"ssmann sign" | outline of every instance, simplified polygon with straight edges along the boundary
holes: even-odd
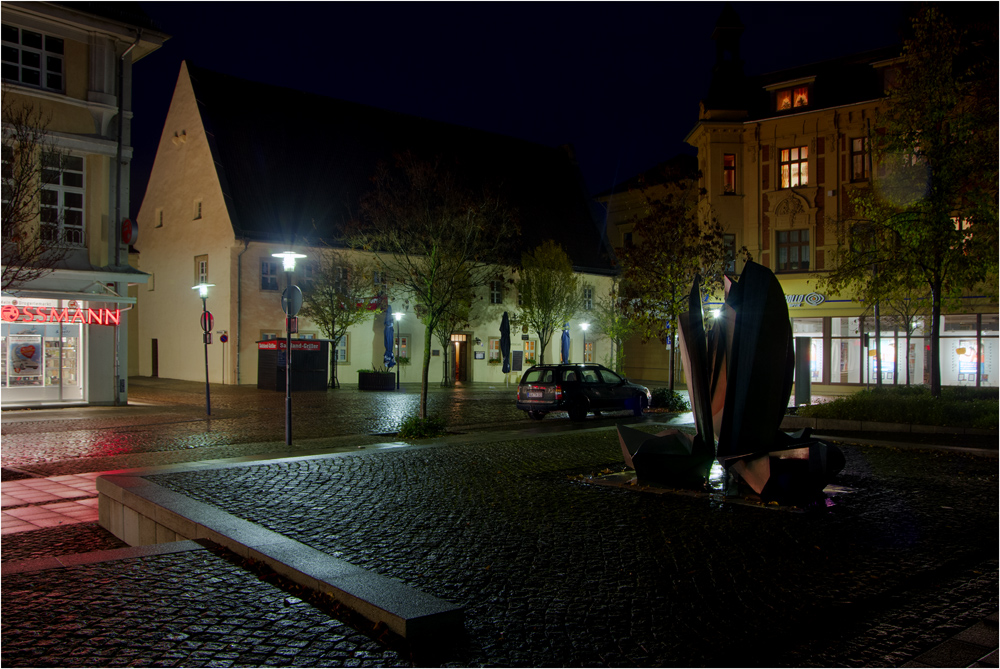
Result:
[[[42,306],[20,306],[8,304],[1,306],[0,310],[3,322],[15,322],[56,323],[60,322],[93,325],[120,325],[120,310],[104,308],[93,309],[48,307]]]

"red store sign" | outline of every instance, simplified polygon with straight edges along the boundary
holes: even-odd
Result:
[[[321,351],[321,342],[305,340],[292,340],[292,350]],[[285,340],[274,339],[258,342],[258,350],[285,350]]]
[[[65,308],[30,306],[3,305],[1,310],[3,322],[18,322],[55,323],[60,322],[93,325],[120,325],[120,310],[103,308],[95,309],[82,309],[76,308],[72,310]]]

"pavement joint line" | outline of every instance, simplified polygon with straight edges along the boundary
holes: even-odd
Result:
[[[54,569],[66,569],[99,563],[207,549],[212,547],[211,542],[204,540],[185,540],[152,545],[129,547],[58,556],[7,562],[3,563],[0,576],[5,577],[10,575],[32,573]]]
[[[100,524],[128,544],[151,543],[168,533],[173,537],[189,539],[206,539],[224,547],[239,556],[263,563],[280,575],[311,590],[331,596],[347,608],[376,624],[382,623],[399,636],[409,639],[433,637],[461,628],[465,609],[411,587],[401,582],[361,568],[246,520],[152,482],[142,477],[155,471],[147,470],[107,473],[96,479],[100,500]],[[251,465],[253,463],[232,463],[213,467],[156,467],[155,473],[190,471]],[[313,455],[311,459],[341,456],[336,454]],[[276,461],[310,459],[305,455]]]

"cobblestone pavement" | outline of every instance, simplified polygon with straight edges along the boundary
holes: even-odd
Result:
[[[234,563],[225,552],[201,550],[3,576],[2,584],[3,666],[475,666],[899,666],[997,609],[997,460],[949,452],[845,446],[848,464],[837,482],[851,490],[833,497],[833,506],[803,514],[590,485],[579,477],[623,466],[612,426],[625,418],[588,419],[582,426],[554,416],[536,424],[512,408],[512,388],[476,387],[431,393],[432,413],[447,413],[453,431],[469,433],[434,445],[359,452],[356,447],[386,440],[416,399],[415,386],[393,394],[347,390],[294,395],[296,450],[345,450],[339,457],[156,476],[155,481],[332,554],[467,608],[466,634],[433,656],[381,644]],[[213,387],[213,417],[204,417],[204,385],[133,378],[133,407],[3,413],[4,476],[60,474],[272,453],[283,449],[283,395],[249,388]],[[122,543],[92,523],[3,536],[4,567],[24,560],[116,548]]]
[[[960,606],[972,620],[996,609],[997,477],[995,460],[937,452],[901,452],[879,448],[847,447],[848,464],[838,482],[853,491],[836,496],[833,507],[804,514],[741,507],[588,485],[575,476],[622,466],[614,433],[607,429],[579,435],[398,450],[203,472],[157,475],[153,480],[358,565],[379,572],[467,608],[467,635],[443,662],[450,665],[723,666],[802,664],[896,664],[902,656],[940,643],[963,619],[948,607]],[[920,622],[861,650],[851,645],[861,621],[890,626],[907,616]],[[811,662],[814,643],[825,643],[823,654]]]

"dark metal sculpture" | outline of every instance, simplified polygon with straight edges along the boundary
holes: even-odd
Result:
[[[750,487],[763,501],[797,505],[821,497],[823,489],[844,466],[844,456],[837,447],[811,438],[808,429],[790,435],[779,430],[791,392],[794,367],[793,337],[784,294],[773,272],[762,266],[748,261],[737,284],[726,279],[725,304],[707,337],[704,326],[698,280],[691,289],[689,310],[679,318],[680,346],[697,433],[693,436],[668,431],[654,436],[619,426],[619,437],[627,465],[634,467],[638,479],[694,487],[703,486],[713,457],[717,457],[734,482]]]

